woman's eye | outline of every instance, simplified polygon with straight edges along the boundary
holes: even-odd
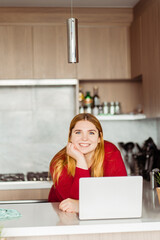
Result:
[[[80,131],[76,131],[75,134],[80,134]]]
[[[89,132],[90,135],[94,135],[96,133],[93,132]]]

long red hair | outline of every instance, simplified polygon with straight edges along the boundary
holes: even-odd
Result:
[[[104,151],[104,146],[103,133],[101,125],[99,121],[96,117],[91,114],[87,113],[82,113],[84,114],[79,114],[75,116],[72,120],[70,124],[68,140],[69,143],[71,137],[72,131],[78,121],[85,120],[86,120],[94,124],[98,131],[100,139],[100,141],[97,146],[95,150],[94,159],[93,163],[91,167],[91,176],[95,177],[99,177],[103,176],[103,171]],[[58,180],[64,167],[67,167],[68,174],[72,176],[74,176],[75,175],[76,163],[75,159],[72,158],[66,154],[66,147],[65,147],[55,155],[51,161],[50,166],[50,170],[54,169],[52,178],[53,180],[53,184],[58,183]]]

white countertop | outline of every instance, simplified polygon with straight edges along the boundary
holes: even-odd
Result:
[[[20,212],[22,216],[16,219],[0,221],[0,224],[3,228],[2,232],[2,236],[6,237],[31,236],[46,236],[55,235],[78,234],[108,233],[125,232],[152,231],[160,231],[160,207],[157,196],[156,191],[148,188],[148,189],[144,191],[143,209],[142,214],[142,218],[136,219],[95,220],[85,221],[80,221],[77,214],[72,213],[68,214],[63,212],[58,209],[58,203],[44,203],[4,204],[0,205],[0,208],[11,209],[15,209]]]
[[[26,189],[38,189],[51,188],[51,187],[53,183],[52,181],[26,181],[18,182],[20,181],[16,181],[14,182],[0,182],[0,190],[9,190]]]

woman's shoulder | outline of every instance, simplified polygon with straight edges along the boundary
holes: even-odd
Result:
[[[104,140],[104,147],[105,151],[109,152],[116,151],[119,149],[111,142]]]

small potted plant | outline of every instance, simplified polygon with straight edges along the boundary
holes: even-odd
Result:
[[[157,192],[159,203],[160,205],[160,172],[157,172],[155,175],[155,180],[157,184],[156,190]]]

